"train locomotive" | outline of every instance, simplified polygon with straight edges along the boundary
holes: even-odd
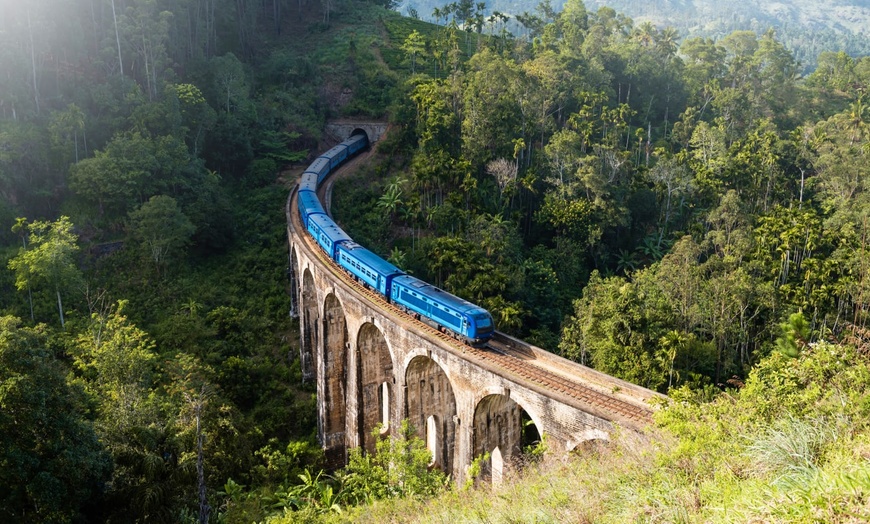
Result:
[[[303,173],[298,188],[297,205],[303,225],[308,233],[326,254],[359,282],[382,295],[410,315],[471,345],[480,346],[492,337],[494,330],[493,318],[487,310],[409,275],[356,242],[330,218],[316,194],[317,189],[336,167],[368,146],[367,135],[356,134],[332,148],[313,161]]]

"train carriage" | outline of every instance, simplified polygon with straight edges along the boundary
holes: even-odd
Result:
[[[349,157],[355,154],[366,146],[368,142],[367,138],[365,134],[358,134],[354,135],[342,142],[347,148],[347,156]]]
[[[314,160],[305,171],[305,173],[313,173],[317,175],[317,184],[319,185],[328,175],[331,171],[332,167],[328,159],[321,156]]]
[[[470,343],[479,344],[491,338],[493,331],[492,316],[484,309],[416,278],[406,275],[393,277],[390,293],[391,301],[442,327],[448,328]]]
[[[309,191],[316,192],[318,185],[318,177],[316,173],[312,172],[305,172],[302,176],[299,185],[299,191]]]
[[[309,217],[313,215],[326,215],[325,209],[323,207],[315,192],[308,190],[300,190],[298,193],[298,204],[299,213],[305,227],[308,228],[309,221]]]
[[[388,296],[393,277],[405,274],[400,269],[359,244],[351,241],[340,244],[337,251],[337,261],[339,265],[348,271],[361,281],[385,296]]]
[[[336,167],[347,158],[348,154],[347,144],[340,143],[321,155],[320,157],[329,160],[330,170],[334,169]]]
[[[494,334],[494,325],[490,313],[482,308],[416,278],[406,275],[398,268],[352,240],[328,215],[316,195],[316,189],[339,164],[368,145],[367,135],[357,134],[349,138],[316,159],[303,174],[299,185],[298,198],[299,212],[308,232],[331,258],[360,281],[376,290],[388,299],[425,322],[438,328],[449,330],[453,336],[473,345],[482,345]]]
[[[324,214],[309,215],[308,224],[308,230],[318,243],[334,261],[335,260],[337,247],[340,243],[352,240],[350,236],[345,232],[328,216]]]

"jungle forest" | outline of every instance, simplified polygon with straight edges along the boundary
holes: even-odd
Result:
[[[571,0],[558,13],[546,1],[515,18],[465,0],[434,9],[431,23],[399,15],[389,0],[0,0],[0,486],[0,520],[12,522],[447,522],[777,521],[835,521],[868,514],[870,389],[867,318],[870,299],[870,145],[870,58],[823,51],[809,73],[774,31],[736,30],[721,38],[694,37]],[[522,493],[509,510],[472,481],[460,487],[429,465],[426,447],[406,424],[398,438],[381,440],[376,454],[352,453],[346,468],[326,471],[317,437],[315,385],[302,379],[298,328],[289,281],[284,201],[304,166],[330,145],[324,124],[334,118],[389,122],[389,131],[352,175],[335,182],[333,215],[352,237],[406,271],[490,310],[499,330],[590,367],[671,396],[656,416],[653,458],[627,457],[620,446],[579,457],[546,474],[546,493],[568,493],[552,504],[538,496],[523,516]],[[545,455],[545,443],[528,453],[526,494]],[[723,505],[741,508],[726,516],[714,509]],[[600,487],[584,496],[579,485]]]

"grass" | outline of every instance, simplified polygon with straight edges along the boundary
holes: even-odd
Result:
[[[866,522],[870,515],[870,463],[849,453],[804,476],[793,477],[787,482],[778,482],[770,475],[746,479],[728,472],[707,478],[682,475],[659,463],[668,451],[641,452],[632,446],[623,445],[597,454],[560,461],[551,459],[526,474],[513,478],[498,488],[451,492],[430,501],[405,500],[381,503],[360,509],[345,516],[348,521],[365,523],[410,522],[423,524],[460,523],[512,524],[519,523],[580,523],[671,522],[678,523],[815,522],[835,523]]]

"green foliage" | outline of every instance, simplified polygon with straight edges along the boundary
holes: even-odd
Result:
[[[73,231],[73,225],[68,217],[64,216],[54,222],[36,221],[26,225],[28,242],[8,264],[9,269],[15,272],[17,290],[22,291],[45,284],[55,293],[61,326],[65,324],[61,293],[77,285],[81,279],[81,273],[76,264],[74,257],[78,250],[77,237]]]
[[[284,189],[273,184],[282,168],[318,148],[327,116],[391,117],[391,131],[357,178],[337,182],[332,208],[354,238],[416,274],[490,309],[500,328],[584,362],[694,402],[749,379],[742,395],[758,387],[754,373],[770,373],[774,404],[755,399],[770,428],[733,433],[712,415],[729,420],[727,406],[714,403],[677,468],[651,474],[649,490],[630,482],[589,482],[634,508],[610,520],[691,520],[683,502],[718,500],[705,485],[680,484],[706,468],[727,480],[726,493],[743,474],[782,509],[766,511],[759,520],[790,520],[808,503],[825,517],[837,517],[836,503],[825,507],[813,489],[825,494],[864,484],[844,451],[835,458],[829,436],[808,429],[823,422],[841,428],[839,414],[801,411],[826,390],[790,368],[790,360],[822,368],[815,339],[842,332],[844,321],[866,324],[870,277],[867,247],[868,113],[862,87],[870,78],[870,61],[840,53],[822,54],[818,72],[801,80],[798,67],[816,58],[786,51],[800,48],[794,28],[737,27],[749,8],[735,11],[727,26],[700,24],[719,38],[679,38],[679,31],[635,22],[610,7],[591,12],[574,0],[511,19],[468,1],[441,7],[430,16],[446,27],[400,16],[368,3],[337,2],[297,10],[281,2],[211,2],[209,7],[136,0],[101,18],[77,3],[42,0],[9,7],[2,34],[0,128],[0,247],[13,270],[0,275],[1,307],[43,321],[69,295],[84,314],[73,312],[63,336],[75,388],[85,389],[96,432],[114,461],[114,476],[90,519],[176,521],[194,516],[196,437],[203,434],[207,496],[224,485],[224,517],[256,522],[287,506],[286,520],[339,519],[347,513],[340,480],[305,471],[317,454],[298,440],[312,435],[316,413],[311,387],[297,389],[300,373],[292,343],[298,327],[287,315]],[[17,214],[51,220],[63,213],[78,225],[72,240],[42,241],[25,222],[9,232]],[[812,475],[791,475],[769,489],[762,484],[791,466],[778,459],[792,449],[812,464]],[[50,271],[39,259],[40,243],[73,246],[57,258],[68,271]],[[360,462],[392,497],[388,466]],[[722,467],[704,446],[733,452],[741,463]],[[95,244],[117,239],[129,217],[127,249]],[[604,520],[594,513],[552,517],[562,521]],[[812,45],[830,45],[831,32],[817,30]],[[754,435],[762,447],[749,454],[744,435]],[[845,465],[842,476],[824,468],[835,459]],[[772,466],[753,471],[746,463],[757,459]],[[515,40],[508,34],[509,22],[524,34]],[[787,483],[796,505],[778,490]],[[545,518],[522,512],[514,521]],[[804,387],[807,396],[785,394]]]
[[[256,455],[263,462],[252,470],[261,484],[288,484],[308,472],[305,470],[318,468],[323,460],[323,450],[313,442],[307,441],[295,441],[288,443],[284,449],[280,449],[276,440],[272,439],[267,446],[257,450]]]
[[[656,355],[660,350],[659,340],[664,337],[672,318],[665,296],[656,286],[651,273],[643,272],[629,283],[618,277],[603,279],[594,272],[584,292],[583,298],[575,302],[575,319],[566,326],[560,348],[564,355],[582,362],[588,361],[598,369],[654,389],[660,388],[667,384],[667,369]]]
[[[131,238],[138,243],[144,259],[153,264],[158,275],[164,272],[173,258],[182,258],[177,252],[186,247],[195,230],[195,226],[179,208],[176,201],[171,196],[159,195],[151,198],[139,208],[129,214],[130,220],[129,230]]]
[[[78,387],[67,384],[65,378],[68,370],[55,355],[49,343],[51,332],[43,325],[27,329],[15,317],[0,317],[0,441],[4,442],[0,450],[0,481],[5,487],[0,498],[0,512],[5,520],[17,522],[71,522],[82,517],[83,508],[98,496],[112,468],[112,464],[94,429],[86,401]]]
[[[431,455],[422,440],[416,437],[413,427],[405,420],[400,428],[399,436],[392,438],[378,439],[375,454],[364,454],[359,448],[351,450],[349,462],[340,477],[342,486],[341,495],[344,501],[356,504],[382,499],[413,497],[430,497],[447,488],[448,478],[439,469],[430,469]],[[379,434],[379,428],[374,431]]]
[[[746,451],[752,464],[752,473],[764,477],[774,477],[779,484],[798,477],[812,475],[822,463],[825,449],[835,444],[839,436],[836,422],[822,419],[806,420],[785,418],[774,421],[773,425],[766,429],[748,446]]]
[[[71,189],[88,203],[97,206],[100,215],[106,214],[112,220],[124,215],[155,194],[166,193],[179,186],[196,168],[183,141],[172,135],[151,137],[138,132],[117,134],[107,145],[105,150],[96,152],[94,157],[81,160],[71,168],[70,179]]]
[[[387,521],[438,522],[472,519],[509,523],[518,521],[627,522],[645,521],[694,522],[747,522],[758,520],[789,522],[829,522],[861,520],[867,515],[866,496],[870,491],[870,479],[863,454],[868,441],[867,396],[870,391],[870,361],[851,347],[820,343],[793,359],[776,352],[761,361],[740,391],[704,393],[686,388],[672,389],[670,402],[655,414],[659,429],[644,436],[650,446],[639,452],[640,443],[627,434],[594,451],[578,450],[572,461],[545,461],[519,478],[488,490],[447,493],[422,505],[407,501],[381,503],[355,513],[354,522],[383,522]]]
[[[127,409],[137,404],[150,386],[156,357],[154,344],[145,332],[130,323],[123,313],[128,301],[120,301],[109,315],[94,313],[86,330],[79,335],[70,351],[73,357],[73,364],[83,379],[87,388],[109,409]],[[119,421],[127,415],[106,417]],[[129,394],[131,398],[125,398]]]
[[[790,315],[787,322],[779,325],[782,332],[781,336],[777,338],[775,343],[777,350],[790,357],[796,358],[800,353],[808,344],[810,334],[808,323],[801,313],[795,313]]]

